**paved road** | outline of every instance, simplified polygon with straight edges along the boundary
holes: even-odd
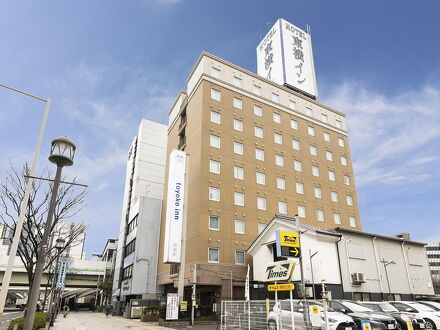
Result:
[[[22,316],[23,312],[19,311],[14,311],[16,312],[5,312],[0,322],[0,330],[4,330],[8,328],[9,323],[11,320],[19,317]]]

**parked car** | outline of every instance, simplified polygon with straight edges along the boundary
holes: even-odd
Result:
[[[309,329],[311,328],[308,311],[308,306],[313,305],[318,305],[321,319],[321,328],[325,328],[325,324],[324,311],[321,303],[316,301],[307,301],[295,300],[293,306],[294,321],[295,323],[295,329]],[[269,330],[277,330],[277,322],[279,322],[280,329],[290,328],[291,322],[291,309],[290,300],[285,301],[280,301],[274,305],[273,309],[267,317]],[[356,330],[356,325],[352,318],[344,314],[336,312],[329,307],[327,314],[329,323],[329,330]]]
[[[410,313],[414,315],[418,318],[424,318],[425,322],[426,329],[431,329],[435,330],[440,329],[440,312],[435,311],[434,309],[418,302],[406,301],[389,301],[393,306],[401,312]]]
[[[432,301],[418,301],[418,302],[431,308],[435,310],[436,311],[440,311],[440,302]]]
[[[343,313],[352,317],[358,328],[358,329],[362,329],[361,321],[370,321],[371,328],[376,330],[383,329],[388,329],[390,330],[397,329],[397,323],[395,319],[384,313],[375,311],[358,303],[352,301],[346,300],[331,300],[330,305],[335,311]]]
[[[387,302],[375,302],[370,301],[366,302],[362,302],[361,304],[367,307],[372,309],[377,312],[382,312],[387,314],[394,318],[397,322],[400,329],[405,330],[410,330],[408,328],[407,321],[411,322],[413,329],[417,330],[418,329],[425,329],[425,322],[423,318],[418,318],[412,314],[398,311],[394,306]]]

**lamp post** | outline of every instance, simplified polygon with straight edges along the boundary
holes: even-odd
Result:
[[[55,312],[55,309],[53,305],[54,301],[56,286],[56,284],[55,286],[57,274],[59,271],[59,262],[61,251],[64,247],[66,241],[62,238],[58,238],[56,241],[55,248],[57,249],[57,253],[56,264],[52,279],[51,290],[50,298],[49,303],[47,315],[47,328],[48,328],[53,325]]]
[[[312,296],[314,300],[315,298],[315,289],[314,276],[313,265],[312,258],[320,251],[317,251],[312,254],[310,248],[309,250],[309,254],[311,270],[312,282]]]
[[[384,258],[383,257],[382,261],[384,265],[385,272],[388,286],[388,300],[390,300],[390,298],[391,292],[389,279],[387,270],[387,266],[388,266],[393,263],[395,262],[393,260],[386,262]]]
[[[40,286],[46,258],[49,235],[51,231],[53,215],[54,215],[57,194],[61,176],[62,168],[65,166],[70,166],[73,164],[73,160],[76,148],[75,144],[71,140],[66,137],[57,137],[52,142],[49,160],[53,163],[57,165],[57,169],[53,186],[49,209],[42,239],[40,245],[38,259],[36,263],[36,268],[33,282],[28,304],[28,311],[25,319],[24,330],[32,330],[37,302],[38,302]]]

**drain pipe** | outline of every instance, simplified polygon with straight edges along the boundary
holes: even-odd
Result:
[[[378,237],[374,236],[372,241],[373,245],[374,254],[375,258],[377,271],[379,280],[380,290],[382,298],[383,300],[384,296],[382,281],[382,277],[380,273],[379,262],[378,258],[377,257],[377,253],[375,241],[377,238]]]
[[[345,250],[347,261],[348,270],[349,276],[348,280],[349,280],[351,292],[352,299],[350,300],[354,300],[354,294],[351,281],[351,271],[349,259],[348,248],[348,244],[352,239],[351,237],[344,242],[345,246]]]

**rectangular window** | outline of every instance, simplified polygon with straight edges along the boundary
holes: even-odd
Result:
[[[282,144],[282,135],[278,133],[274,133],[274,142],[277,144]]]
[[[254,127],[255,135],[255,136],[259,138],[263,138],[264,136],[264,132],[263,128],[256,126]]]
[[[302,162],[298,160],[294,160],[294,170],[300,172],[302,172]]]
[[[333,191],[331,193],[331,199],[332,201],[337,203],[338,201],[338,193]]]
[[[297,120],[291,119],[291,128],[297,130],[298,130],[298,124]]]
[[[262,197],[257,197],[257,209],[262,210],[266,210],[266,198]]]
[[[262,107],[255,105],[254,106],[254,115],[261,117],[262,117]]]
[[[235,220],[235,233],[238,234],[245,234],[245,221],[241,220]]]
[[[330,171],[329,169],[328,174],[328,176],[330,181],[336,181],[335,173],[334,171]]]
[[[296,192],[299,194],[304,194],[304,184],[299,182],[296,182]]]
[[[342,138],[338,138],[338,144],[340,147],[344,147],[345,145],[344,139]]]
[[[257,95],[261,95],[261,87],[256,85],[253,85],[253,92]]]
[[[287,208],[287,204],[288,203],[279,201],[278,204],[278,209],[280,210],[278,210],[280,214],[287,214],[288,212]]]
[[[211,122],[218,124],[222,123],[221,122],[221,114],[217,112],[213,111],[211,111],[211,115],[210,118]]]
[[[257,148],[256,151],[256,159],[262,161],[264,161],[264,150],[260,149]]]
[[[295,110],[296,108],[296,102],[292,100],[289,100],[289,108]]]
[[[244,168],[236,166],[234,166],[234,177],[235,179],[244,180]]]
[[[211,147],[220,148],[220,138],[219,136],[211,135],[210,136],[210,145]]]
[[[352,196],[348,195],[346,196],[347,204],[347,205],[352,206],[353,206],[353,200]]]
[[[310,149],[310,154],[313,156],[317,156],[317,148],[316,146],[312,146],[311,144]]]
[[[326,123],[328,123],[328,118],[327,114],[324,114],[324,112],[321,116],[321,120]]]
[[[233,85],[237,87],[241,87],[242,85],[242,79],[239,78],[235,76],[233,76]]]
[[[343,179],[345,185],[350,185],[350,177],[346,175],[345,176],[344,174]]]
[[[284,157],[281,155],[275,155],[275,161],[276,165],[280,166],[284,166]]]
[[[326,142],[330,142],[330,134],[326,132],[324,132],[323,135],[324,139]]]
[[[336,123],[336,127],[340,129],[342,128],[342,124],[341,120],[338,120],[337,118]]]
[[[244,206],[244,194],[239,192],[234,192],[234,204],[238,206]]]
[[[272,93],[272,101],[279,103],[279,95],[275,93]]]
[[[320,198],[321,200],[322,196],[322,191],[320,187],[314,187],[314,194],[315,198]]]
[[[292,139],[292,146],[294,150],[300,150],[300,141],[295,139]]]
[[[238,154],[243,155],[243,153],[244,147],[242,143],[236,142],[234,140],[234,153]]]
[[[211,160],[210,161],[210,172],[216,174],[220,174],[220,163],[219,161]]]
[[[333,153],[330,151],[326,151],[326,156],[327,160],[332,161],[333,161]]]
[[[285,190],[285,180],[286,179],[282,178],[277,177],[277,188],[280,189]]]
[[[214,201],[220,201],[220,189],[215,187],[209,187],[209,200]]]
[[[211,75],[216,78],[220,78],[220,71],[221,73],[220,69],[218,69],[214,67],[212,67],[211,70]]]
[[[298,208],[298,216],[301,218],[306,218],[306,210],[305,206],[303,206],[299,205]]]
[[[341,224],[341,215],[337,213],[335,213],[334,216],[334,223],[337,224]]]
[[[273,113],[273,121],[276,123],[280,124],[281,122],[281,115],[277,113]]]
[[[234,119],[233,122],[233,126],[235,130],[239,131],[243,131],[243,121],[236,119]]]
[[[256,172],[256,183],[258,184],[265,185],[265,174],[260,172]]]
[[[213,248],[209,247],[208,250],[208,262],[217,263],[219,262],[219,248]]]
[[[217,216],[209,216],[209,230],[214,230],[219,231],[220,229],[220,218]]]
[[[238,98],[234,97],[233,100],[233,106],[238,109],[242,109],[242,100]]]
[[[350,226],[354,228],[356,227],[356,218],[352,216],[349,217]]]
[[[323,221],[325,221],[324,216],[324,212],[323,210],[319,210],[318,208],[317,213],[317,221],[325,222]]]
[[[306,107],[306,115],[313,117],[311,116],[313,116],[313,112],[311,108],[310,107]]]
[[[308,126],[308,134],[311,136],[315,136],[315,131],[314,127]]]
[[[239,265],[244,265],[245,263],[245,251],[240,251],[236,250],[235,253],[235,263]]]
[[[218,101],[221,101],[221,92],[215,89],[211,89],[211,99]]]
[[[341,163],[343,166],[347,166],[347,158],[345,156],[341,156]]]
[[[319,177],[319,167],[314,165],[312,165],[312,175],[318,177]]]
[[[258,226],[258,233],[261,234],[261,232],[265,229],[267,225],[265,224],[263,224],[259,223]]]

